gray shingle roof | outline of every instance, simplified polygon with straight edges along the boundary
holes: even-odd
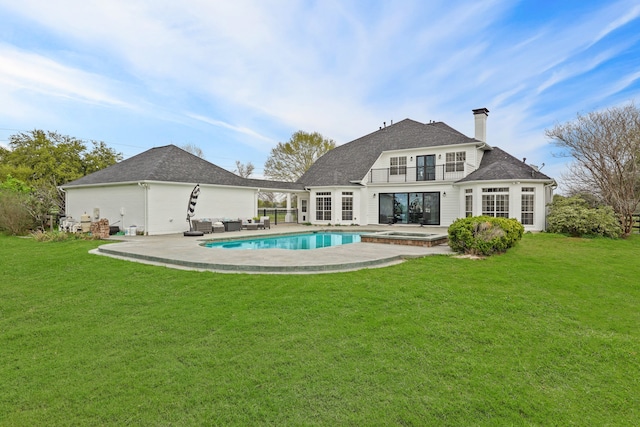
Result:
[[[109,167],[88,175],[64,185],[65,188],[69,187],[98,184],[143,181],[179,182],[265,188],[278,189],[303,189],[302,184],[252,179],[246,179],[238,176],[174,145],[153,148]]]
[[[493,147],[493,149],[484,152],[483,157],[478,169],[457,182],[459,183],[473,181],[510,180],[516,179],[521,180],[529,180],[533,179],[538,180],[554,181],[550,177],[536,170],[522,161],[509,154],[497,147]]]
[[[482,143],[474,138],[470,138],[441,122],[435,122],[424,124],[410,119],[406,119],[392,125],[335,148],[320,157],[297,182],[312,186],[339,185],[354,185],[350,182],[363,179],[382,152],[386,151],[426,147],[474,143]]]

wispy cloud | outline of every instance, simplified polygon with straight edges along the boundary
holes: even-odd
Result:
[[[238,0],[233,2],[112,0],[108,2],[20,0],[0,0],[0,10],[9,16],[7,35],[35,29],[33,38],[0,37],[0,93],[15,102],[14,118],[49,114],[61,122],[69,122],[68,104],[98,106],[103,121],[121,121],[122,115],[132,114],[129,133],[156,146],[163,132],[145,132],[144,127],[172,127],[165,137],[225,142],[209,149],[221,157],[251,160],[256,166],[264,162],[268,148],[297,130],[318,131],[342,144],[372,131],[390,119],[442,120],[468,134],[473,134],[472,108],[487,107],[491,110],[489,134],[495,144],[528,158],[545,157],[549,152],[543,129],[580,111],[638,95],[637,60],[629,59],[624,67],[619,62],[638,50],[640,7],[632,0],[588,2],[571,8],[560,1],[524,23],[516,18],[519,7],[528,7],[535,12],[541,7],[531,0],[451,1],[348,2],[333,0],[319,2]],[[68,127],[89,134],[91,130],[73,122]],[[37,93],[38,105],[23,93]],[[108,116],[111,110],[120,110],[116,118]]]
[[[81,102],[105,104],[120,108],[132,108],[129,104],[111,95],[109,89],[111,85],[107,78],[70,67],[40,55],[25,52],[0,43],[0,81],[4,87],[13,87],[20,90],[36,92],[49,96],[73,99]]]
[[[623,2],[612,3],[611,9],[597,12],[600,14],[604,12],[611,15],[611,21],[598,32],[589,45],[590,46],[600,41],[610,34],[640,17],[640,5],[633,2],[623,1]]]
[[[240,126],[235,126],[225,122],[219,120],[213,119],[197,114],[187,112],[185,115],[194,119],[208,124],[213,126],[220,127],[227,129],[256,138],[260,140],[265,141],[272,143],[274,142],[272,139],[260,134],[253,130]]]

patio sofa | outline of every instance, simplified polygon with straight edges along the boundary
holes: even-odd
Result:
[[[210,220],[198,219],[193,219],[191,220],[192,224],[192,229],[195,231],[199,231],[205,233],[211,233],[213,232],[213,228],[212,223]]]
[[[220,220],[216,219],[209,219],[204,218],[200,219],[192,219],[192,227],[194,231],[200,231],[204,233],[216,233],[225,232],[225,226]]]

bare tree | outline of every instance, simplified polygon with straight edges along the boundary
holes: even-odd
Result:
[[[591,112],[585,115],[578,115],[576,120],[562,124],[557,124],[554,128],[545,130],[546,136],[554,140],[554,144],[563,149],[562,155],[574,158],[568,173],[563,176],[570,191],[574,193],[591,193],[607,205],[611,206],[619,217],[625,235],[629,235],[632,230],[633,220],[632,215],[640,202],[640,110],[632,103],[626,106],[610,108],[603,111]]]
[[[201,158],[201,159],[205,159],[205,156],[203,150],[199,147],[194,144],[190,143],[188,143],[181,146],[179,147],[186,151]]]
[[[249,178],[252,174],[255,168],[253,164],[250,162],[246,162],[248,163],[244,164],[238,160],[236,160],[236,168],[234,171],[234,173],[244,178]]]

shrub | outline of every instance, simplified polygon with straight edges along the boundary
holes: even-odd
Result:
[[[462,253],[488,256],[497,253],[505,252],[509,248],[514,246],[522,237],[524,233],[524,228],[516,219],[498,218],[483,216],[473,217],[461,218],[453,222],[448,229],[449,241],[449,245],[454,251]]]
[[[99,240],[99,237],[84,233],[71,233],[60,231],[55,230],[50,232],[42,231],[37,231],[31,234],[32,238],[37,241],[42,242],[57,242],[73,240]]]
[[[610,206],[602,206],[594,208],[590,207],[587,202],[578,196],[566,198],[561,196],[555,198],[551,205],[548,217],[548,231],[556,233],[566,234],[574,237],[589,236],[599,236],[613,238],[621,237],[622,229],[614,211]]]
[[[23,235],[34,227],[34,222],[28,207],[30,198],[28,194],[21,193],[8,189],[0,189],[0,231],[15,235]]]

